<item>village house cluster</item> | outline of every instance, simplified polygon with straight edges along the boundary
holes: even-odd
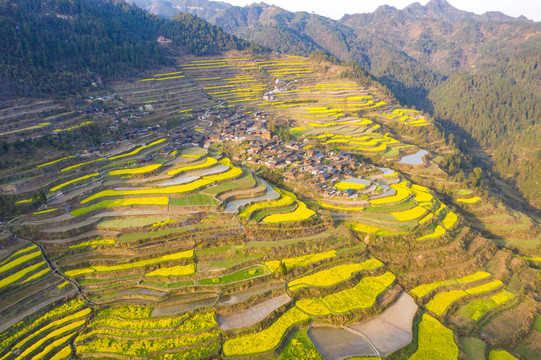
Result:
[[[198,129],[193,127],[181,126],[168,131],[167,135],[171,141],[169,146],[160,151],[164,154],[190,146],[209,148],[215,143],[229,142],[238,143],[238,151],[231,157],[236,161],[241,161],[250,166],[258,167],[263,166],[276,170],[283,174],[284,180],[292,182],[301,182],[324,196],[355,198],[362,192],[349,189],[343,190],[336,189],[333,185],[342,179],[358,175],[358,170],[369,171],[376,169],[372,165],[359,162],[351,154],[322,149],[314,146],[307,139],[303,142],[282,140],[268,129],[270,114],[263,111],[248,113],[240,106],[229,108],[218,108],[206,111],[194,110],[192,115],[203,122],[209,122],[208,127]],[[130,141],[137,137],[162,131],[159,125],[138,129],[119,131],[118,124],[129,122],[136,117],[144,116],[146,112],[130,107],[120,107],[113,113],[105,115],[115,117],[115,124],[108,129],[114,134],[114,139],[101,144],[101,147],[110,148],[121,142]],[[91,154],[98,151],[98,146],[84,149],[83,154]],[[90,107],[81,111],[88,111],[93,114],[100,113],[103,109]],[[137,162],[143,163],[153,161],[152,157],[147,156]]]
[[[268,130],[269,112],[255,112],[250,115],[237,110],[233,115],[223,116],[218,112],[214,116],[216,123],[203,146],[207,148],[216,142],[228,141],[241,143],[238,153],[233,156],[233,160],[242,161],[249,165],[260,166],[265,166],[272,169],[282,169],[285,181],[302,181],[327,196],[357,197],[356,191],[346,190],[337,190],[331,185],[337,182],[345,176],[355,176],[355,170],[364,166],[350,154],[326,151],[313,147],[306,142],[285,141],[274,135]]]

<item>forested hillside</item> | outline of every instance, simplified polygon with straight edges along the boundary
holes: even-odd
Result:
[[[190,52],[198,55],[217,53],[222,50],[244,48],[248,43],[226,33],[202,20],[187,14],[174,17],[169,21],[150,14],[123,1],[109,0],[86,1],[82,0],[2,0],[0,6],[0,95],[37,95],[45,93],[78,91],[94,82],[99,84],[104,79],[121,79],[132,76],[145,69],[168,63],[167,54],[171,49],[158,46],[157,36],[166,36],[174,40],[172,44],[181,47],[181,52]]]
[[[203,0],[171,0],[167,1],[159,0],[128,0],[128,1],[149,12],[165,17],[171,17],[180,12],[189,13],[195,15],[204,19],[208,19],[215,15],[217,12],[232,6],[226,2]]]

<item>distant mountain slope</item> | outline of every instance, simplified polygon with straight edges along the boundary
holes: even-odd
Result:
[[[338,21],[305,12],[291,12],[261,3],[244,7],[226,6],[219,11],[212,2],[198,2],[213,9],[206,11],[185,6],[182,11],[198,13],[227,32],[259,43],[278,51],[306,55],[315,50],[324,50],[344,60],[357,62],[391,90],[401,103],[423,109],[439,118],[447,129],[461,137],[472,150],[482,147],[490,156],[476,156],[473,150],[474,158],[488,172],[499,174],[521,190],[531,203],[541,208],[539,191],[541,180],[539,175],[532,177],[528,175],[541,167],[539,153],[541,149],[539,137],[533,136],[531,142],[525,142],[520,134],[535,134],[540,122],[536,105],[540,103],[541,78],[538,66],[541,61],[541,24],[530,21],[524,17],[514,18],[498,12],[489,12],[479,15],[457,9],[444,0],[431,0],[425,6],[415,3],[401,10],[384,5],[372,13],[347,15]],[[155,4],[175,3],[179,0],[153,0]]]
[[[369,32],[421,63],[442,74],[449,75],[458,70],[471,71],[481,64],[494,63],[498,55],[504,51],[515,49],[533,36],[541,36],[541,24],[531,22],[524,19],[517,19],[498,13],[489,13],[482,15],[477,15],[456,9],[443,0],[433,1],[424,6],[415,3],[402,10],[387,6],[380,7],[374,13],[366,14],[346,15],[339,21],[343,24],[360,32]]]
[[[315,50],[323,49],[340,58],[347,61],[354,61],[360,64],[396,93],[400,101],[406,102],[406,98],[401,96],[404,92],[402,88],[406,87],[410,93],[420,92],[414,96],[423,98],[427,95],[423,89],[435,86],[439,80],[438,75],[402,51],[367,31],[358,31],[337,21],[318,15],[305,12],[290,12],[277,7],[264,4],[253,4],[246,7],[230,7],[213,16],[209,21],[221,27],[228,32],[283,52],[290,52],[306,55]],[[407,76],[403,76],[407,81],[398,80],[397,76],[399,72]]]
[[[244,48],[249,44],[200,19],[187,14],[176,16],[168,20],[157,17],[123,1],[104,0],[7,0],[0,3],[0,95],[6,96],[64,92],[73,93],[92,82],[99,82],[103,79],[120,79],[131,76],[145,69],[168,63],[166,55],[172,50],[158,46],[157,36],[163,35],[172,39],[176,50],[198,54],[218,53],[222,50]]]
[[[207,20],[209,19],[221,10],[231,7],[233,5],[219,1],[197,0],[130,0],[128,1],[147,11],[154,14],[165,17],[170,17],[180,12],[183,12],[192,14]]]

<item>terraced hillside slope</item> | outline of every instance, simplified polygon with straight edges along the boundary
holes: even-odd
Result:
[[[491,186],[516,208],[525,208],[539,218],[540,200],[539,174],[541,170],[539,139],[541,135],[540,119],[540,83],[541,24],[528,19],[529,14],[515,18],[499,12],[489,12],[479,15],[458,9],[445,0],[430,0],[423,4],[413,2],[402,9],[383,4],[371,13],[347,14],[337,21],[322,15],[300,11],[294,12],[263,3],[256,3],[242,7],[210,1],[162,0],[132,0],[136,4],[151,12],[167,16],[176,11],[197,14],[228,32],[281,52],[306,56],[315,51],[324,50],[345,61],[354,61],[394,92],[400,103],[422,109],[429,113],[453,135],[455,141],[483,171],[483,181]]]
[[[95,126],[105,129],[103,145],[73,153],[51,150],[0,175],[5,198],[21,214],[3,223],[0,238],[0,359],[67,358],[112,359],[251,359],[334,358],[442,359],[511,357],[535,360],[539,353],[540,288],[538,224],[524,213],[511,211],[495,201],[487,190],[470,186],[473,180],[457,182],[447,174],[447,159],[460,154],[429,115],[399,105],[381,86],[347,67],[305,57],[274,55],[256,57],[240,50],[215,57],[181,57],[175,65],[144,74],[136,81],[115,83],[106,95],[112,97],[113,118],[96,116]]]

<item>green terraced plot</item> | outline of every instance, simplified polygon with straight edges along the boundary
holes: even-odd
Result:
[[[320,355],[310,339],[307,334],[307,329],[303,329],[296,332],[292,335],[285,348],[281,355],[274,360],[295,360],[299,359],[308,360],[324,360],[324,358]]]
[[[217,205],[220,203],[216,199],[208,195],[202,194],[195,194],[185,197],[176,197],[170,198],[170,206],[208,206]]]
[[[164,217],[140,217],[136,218],[128,218],[118,219],[104,220],[97,224],[97,228],[123,228],[138,227],[142,227],[150,225],[168,220],[170,218]]]
[[[514,295],[506,291],[504,291],[485,299],[480,299],[467,304],[464,307],[465,314],[473,320],[478,320],[485,314],[492,309],[498,306],[506,303],[513,299]]]
[[[207,279],[198,280],[198,285],[220,285],[227,284],[239,281],[247,280],[254,277],[264,275],[269,272],[262,266],[254,266],[244,269],[240,270],[231,274],[220,277]]]
[[[268,267],[271,272],[275,272],[279,270],[281,262],[285,265],[287,270],[293,269],[297,267],[303,266],[326,259],[331,258],[336,256],[336,250],[326,252],[306,255],[305,255],[292,258],[270,261],[263,263]]]

